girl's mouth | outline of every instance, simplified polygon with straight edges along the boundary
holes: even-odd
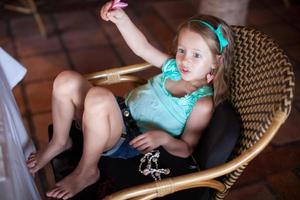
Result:
[[[179,69],[181,73],[186,73],[190,72],[187,68],[181,67]]]

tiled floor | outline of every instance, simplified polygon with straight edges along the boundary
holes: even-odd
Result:
[[[13,90],[15,95],[26,126],[37,147],[44,147],[47,142],[47,126],[51,121],[51,94],[53,79],[60,72],[66,69],[76,70],[82,73],[86,73],[111,67],[142,62],[129,49],[114,26],[110,23],[99,20],[98,9],[105,1],[87,0],[83,1],[75,0],[49,1],[39,1],[39,6],[46,24],[49,35],[47,39],[40,36],[32,17],[0,10],[0,45],[27,68],[27,75],[20,85]],[[240,199],[275,199],[279,200],[292,199],[300,199],[300,133],[300,93],[298,89],[300,84],[300,2],[296,0],[292,1],[292,7],[286,8],[281,0],[251,0],[246,24],[257,28],[273,37],[287,53],[293,64],[296,77],[296,89],[292,112],[290,116],[266,150],[251,163],[226,199]],[[126,10],[152,43],[161,49],[168,50],[175,32],[177,24],[195,13],[195,9],[191,0],[130,0],[130,5]],[[37,180],[42,192],[53,183],[49,173],[41,173]],[[143,76],[153,76],[154,72]]]

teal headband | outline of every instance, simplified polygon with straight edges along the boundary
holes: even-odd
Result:
[[[225,39],[222,32],[222,26],[220,25],[216,28],[218,29],[214,29],[214,27],[210,24],[204,21],[195,19],[190,21],[191,22],[199,22],[207,27],[214,32],[219,41],[220,47],[220,53],[222,53],[224,46],[225,48],[228,44],[228,40]]]

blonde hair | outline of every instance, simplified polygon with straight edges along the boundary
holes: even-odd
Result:
[[[232,65],[233,60],[234,48],[234,34],[230,26],[224,21],[216,17],[207,15],[200,15],[193,17],[181,24],[178,28],[177,34],[174,40],[174,47],[177,46],[178,38],[180,32],[184,29],[188,29],[200,34],[206,41],[213,55],[221,55],[220,62],[215,73],[213,82],[214,94],[214,105],[216,106],[228,97],[230,92],[229,89],[229,84],[230,69]],[[216,29],[220,25],[221,25],[224,38],[228,41],[228,45],[222,49],[221,53],[219,40],[216,35],[211,29],[201,22],[201,21],[205,22],[209,24]],[[172,52],[175,53],[175,51]]]

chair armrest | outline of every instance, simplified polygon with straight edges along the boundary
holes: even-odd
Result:
[[[211,168],[206,170],[183,175],[177,177],[164,179],[160,181],[149,183],[144,184],[122,190],[112,194],[106,197],[105,200],[109,200],[111,199],[115,200],[132,199],[141,199],[145,200],[160,197],[182,190],[190,188],[201,187],[208,187],[216,189],[223,192],[226,188],[222,183],[213,179],[220,177],[240,168],[244,167],[264,149],[269,143],[275,135],[277,131],[281,125],[285,120],[287,118],[287,114],[281,111],[277,111],[272,119],[272,123],[266,131],[260,140],[250,148],[234,159],[226,163],[216,167]]]
[[[136,72],[148,69],[153,66],[152,65],[148,63],[141,63],[139,64],[130,65],[122,67],[114,68],[113,68],[106,70],[96,72],[88,74],[85,75],[86,78],[94,84],[97,85],[113,84],[115,83],[132,81],[133,82],[143,83],[147,81],[143,79],[135,76],[129,75],[126,76],[125,74],[135,73]]]

